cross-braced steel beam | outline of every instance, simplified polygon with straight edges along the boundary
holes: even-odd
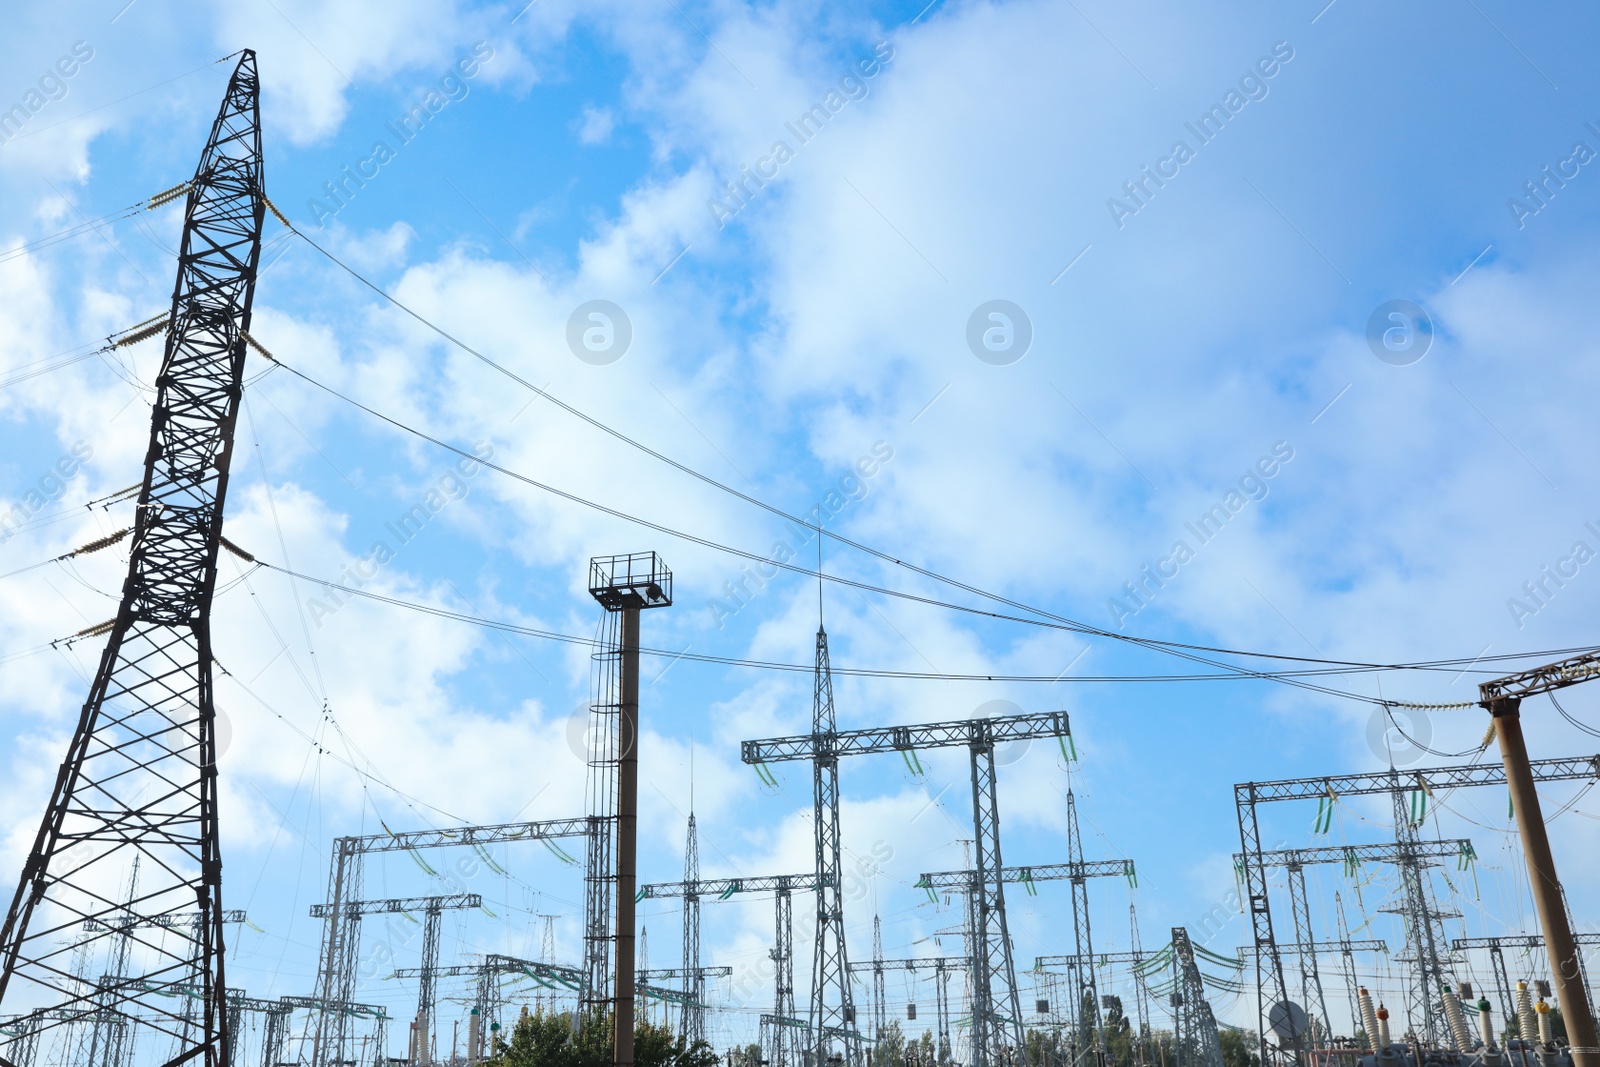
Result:
[[[173,1059],[203,1067],[227,1067],[231,1059],[226,1017],[210,615],[265,211],[256,57],[249,49],[240,55],[188,192],[177,272],[121,604],[0,934],[0,1005],[67,1014],[90,1008],[131,1026],[135,1018]],[[132,940],[129,981],[103,990],[75,983],[66,964],[72,941],[61,934],[88,921],[98,922],[102,950]],[[138,986],[139,981],[194,984],[205,992],[196,1026],[182,1006]],[[137,858],[146,861],[139,891],[132,900],[109,899],[106,888],[121,881]],[[203,919],[153,933],[133,923],[197,907]],[[40,1034],[63,1024],[47,1013],[38,1017]]]

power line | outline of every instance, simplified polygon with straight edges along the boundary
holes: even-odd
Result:
[[[1463,657],[1417,663],[1367,663],[1200,646],[1118,634],[1067,619],[1056,622],[1013,615],[892,589],[766,557],[648,520],[559,488],[493,462],[374,409],[262,351],[270,361],[296,377],[380,421],[460,457],[479,464],[502,475],[593,510],[710,549],[812,578],[824,579],[867,592],[982,617],[1091,636],[1107,637],[1216,668],[1226,674],[1127,676],[1110,676],[1101,680],[1215,680],[1220,678],[1270,680],[1365,703],[1384,704],[1382,700],[1302,681],[1311,677],[1407,670],[1445,671],[1466,667],[1465,673],[1490,675],[1498,672],[1471,669],[1473,665],[1567,654],[1538,652],[1509,653],[1491,657]],[[1197,652],[1251,657],[1319,665],[1317,669],[1290,671],[1259,670],[1206,657]],[[867,676],[952,680],[1033,681],[1033,676],[950,675],[937,672],[867,672]],[[757,661],[742,661],[719,657],[705,657],[703,661],[755,666]],[[570,639],[542,631],[528,635]],[[514,624],[496,624],[484,619],[483,624],[514,629]],[[333,582],[321,582],[330,587],[357,593]],[[1037,680],[1052,682],[1061,678],[1040,676]],[[789,664],[779,669],[801,669]],[[461,615],[468,622],[478,617]],[[587,644],[589,639],[569,638]]]
[[[731,486],[662,453],[574,407],[477,350],[392,295],[280,217],[281,221],[296,235],[345,272],[411,318],[451,344],[541,398],[613,438],[705,484],[801,527],[811,526],[810,522]],[[1117,633],[1056,614],[961,581],[831,531],[821,531],[842,544],[906,570],[1050,621],[1056,628],[1121,641],[1243,673],[1255,674],[1244,668],[1211,662],[1185,653],[1200,652],[1294,661],[1325,662],[1308,658],[1172,642]],[[661,527],[556,490],[515,474],[511,475],[572,500],[663,532],[799,573],[840,581],[844,580],[736,550]],[[381,414],[284,364],[285,368],[314,385],[392,425],[463,455],[459,450],[402,423]],[[1005,618],[973,608],[958,609]],[[508,475],[512,472],[485,464]]]
[[[528,637],[593,648],[602,646],[597,639],[474,615],[352,587],[340,581],[318,578],[246,555],[254,565],[351,596],[444,619]],[[1088,683],[1239,681],[1248,680],[1236,674],[1216,673],[1149,675],[1106,675],[1098,676],[1018,675],[902,671],[874,668],[834,666],[834,673],[847,676],[904,680],[998,682],[1053,684],[1059,682]],[[641,648],[641,654],[660,658],[744,668],[810,674],[815,669],[813,664],[789,663],[653,648]],[[1380,667],[1336,666],[1275,672],[1258,672],[1256,676],[1271,680],[1362,674],[1372,670],[1410,669],[1440,672],[1457,669],[1459,662],[1443,661],[1429,664],[1406,664]],[[1365,703],[1381,702],[1336,690],[1327,691]],[[1494,674],[1485,669],[1471,673]]]

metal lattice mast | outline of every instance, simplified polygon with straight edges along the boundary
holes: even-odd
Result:
[[[430,1036],[436,1033],[436,1010],[437,972],[442,922],[442,909],[434,905],[424,912],[424,932],[421,973],[419,977],[419,992],[416,1019],[419,1033]],[[422,1058],[413,1057],[413,1063],[432,1061],[431,1047],[418,1049]]]
[[[422,978],[414,1046],[420,1061],[430,1055],[426,1046],[432,1030],[434,1011],[434,978],[439,950],[439,930],[442,910],[479,908],[483,902],[478,894],[463,893],[443,896],[396,898],[366,901],[350,899],[310,906],[310,917],[327,920],[329,930],[342,929],[341,951],[353,959],[359,950],[361,920],[366,916],[381,914],[405,914],[421,910],[425,915]],[[338,1031],[348,1038],[350,1021],[356,1016],[345,1007],[352,1002],[349,996],[334,1000],[319,997],[317,1034],[322,1035],[336,1032],[327,1024],[337,1017],[345,1020]],[[323,1063],[338,1064],[348,1061],[340,1044],[322,1045],[319,1039],[313,1058]],[[364,838],[340,838],[335,843],[335,856],[350,857],[358,867]],[[349,976],[349,990],[353,992],[355,969],[352,965],[341,974]],[[330,940],[325,932],[324,945]]]
[[[746,763],[760,765],[776,761],[810,760],[819,768],[816,780],[819,869],[828,853],[837,856],[837,761],[841,756],[894,752],[905,754],[921,748],[967,746],[972,763],[974,828],[981,865],[974,919],[969,925],[975,956],[987,961],[981,976],[974,976],[974,1012],[986,1025],[973,1025],[973,1067],[989,1067],[990,1050],[1020,1047],[1021,1033],[1009,939],[1006,933],[993,753],[995,743],[1044,737],[1069,738],[1069,718],[1062,712],[1017,715],[958,721],[840,731],[814,726],[823,720],[820,698],[812,735],[746,741],[741,744],[741,758]],[[826,636],[819,630],[819,699],[826,660]],[[823,828],[825,780],[831,784],[830,806],[835,821]],[[831,680],[827,687],[827,724],[832,724]],[[834,849],[823,848],[823,838],[831,833]],[[849,997],[848,984],[842,982],[845,997]],[[819,943],[818,963],[825,957]],[[830,768],[832,773],[824,777],[822,767]],[[842,951],[842,928],[838,940]]]
[[[1199,1067],[1223,1067],[1219,1033],[1213,1012],[1205,996],[1203,982],[1194,956],[1193,947],[1186,929],[1181,926],[1172,929],[1172,943],[1175,961],[1179,971],[1179,988],[1181,992],[1180,1017],[1183,1021],[1180,1031],[1180,1046],[1190,1045],[1197,1051]]]
[[[1302,1003],[1308,1010],[1314,1005],[1317,1019],[1325,1030],[1329,1029],[1327,1008],[1317,960],[1317,949],[1310,918],[1310,911],[1304,866],[1296,862],[1287,866],[1288,880],[1301,980]],[[1314,1026],[1308,1036],[1314,1048],[1318,1043],[1317,1033]]]
[[[1336,920],[1340,944],[1341,961],[1348,995],[1352,1036],[1362,1025],[1358,997],[1358,981],[1353,950],[1341,894],[1335,891]]]
[[[1435,1004],[1445,982],[1442,960],[1446,943],[1439,911],[1434,902],[1416,823],[1412,818],[1405,789],[1397,771],[1390,770],[1393,779],[1392,798],[1397,843],[1402,853],[1399,864],[1404,890],[1404,904],[1410,953],[1417,973],[1409,991],[1410,1003],[1409,1020],[1422,1022],[1422,1037],[1436,1043],[1444,1036],[1441,1015]]]
[[[1272,925],[1257,806],[1266,803],[1394,793],[1393,771],[1371,771],[1349,774],[1235,784],[1235,799],[1240,828],[1246,895],[1254,933],[1257,958],[1260,1047],[1265,1067],[1291,1061],[1304,1063],[1304,1049],[1294,1044],[1284,1049],[1268,1044],[1269,1011],[1287,998],[1281,962],[1272,937]],[[1405,780],[1433,793],[1461,788],[1509,785],[1505,766],[1489,764],[1468,765],[1407,770]],[[1527,761],[1524,769],[1532,782],[1600,780],[1600,754]]]
[[[584,1013],[603,1011],[609,1006],[611,995],[612,934],[615,879],[613,860],[616,841],[616,790],[618,769],[621,701],[622,623],[621,612],[604,611],[600,617],[593,663],[593,698],[588,735],[587,812],[594,820],[590,829],[585,873],[583,966],[585,975],[579,1006]]]
[[[985,720],[975,721],[970,751],[975,837],[976,892],[973,922],[979,958],[974,959],[973,1031],[975,1036],[972,1067],[986,1067],[1006,1049],[1023,1049],[1020,1012],[1004,899],[999,817],[994,761],[994,739]]]
[[[826,629],[818,625],[814,674],[813,729],[815,752],[813,763],[815,864],[817,916],[809,1026],[813,1044],[813,1067],[820,1067],[832,1058],[833,1039],[840,1038],[844,1067],[857,1067],[860,1057],[859,1041],[855,1040],[855,1014],[849,977],[843,911],[838,755],[834,748],[837,726]]]
[[[330,912],[325,923],[315,991],[316,998],[324,1004],[341,1005],[353,1000],[357,971],[360,931],[359,915],[352,906],[362,895],[363,854],[357,837],[335,839],[330,867],[328,897]],[[345,1060],[353,1023],[351,1015],[343,1010],[320,1010],[315,1012],[312,1048],[312,1067]]]
[[[129,979],[132,931],[143,924],[132,918],[134,902],[138,899],[140,857],[135,856],[124,897],[127,917],[119,924],[118,935],[112,940],[109,965],[98,981],[101,1002],[94,1014],[89,1057],[89,1067],[125,1067],[131,1055],[134,1021],[116,1010],[119,989]],[[90,920],[84,924],[86,930],[93,930],[103,924]]]
[[[1251,920],[1257,979],[1258,1039],[1262,1067],[1276,1067],[1287,1064],[1303,1067],[1306,1061],[1305,1050],[1298,1035],[1291,1035],[1283,1047],[1270,1044],[1267,1022],[1270,1012],[1289,1000],[1282,960],[1274,937],[1257,807],[1261,799],[1257,782],[1235,785],[1236,803],[1244,865],[1245,897]]]
[[[210,610],[257,268],[264,211],[256,55],[247,49],[240,56],[188,192],[177,274],[121,605],[0,935],[0,1006],[47,1004],[67,1012],[99,1005],[175,1041],[196,1067],[225,1067],[229,1059],[225,1019]],[[61,930],[86,920],[114,920],[102,937],[116,938],[114,919],[195,908],[207,917],[199,927],[150,938],[136,934],[135,978],[160,987],[182,983],[201,987],[205,998],[199,1035],[183,1025],[182,1008],[160,993],[124,983],[104,997],[71,990]],[[139,895],[129,908],[102,895],[137,856],[149,859]]]
[[[775,967],[775,994],[774,1015],[779,1018],[795,1018],[792,890],[785,885],[777,890],[775,896],[775,930],[774,947],[771,952]],[[799,1043],[797,1031],[792,1027],[775,1026],[771,1028],[770,1048],[764,1045],[763,1050],[773,1067],[799,1067]]]
[[[696,818],[691,810],[688,820],[684,867],[684,884],[692,888],[686,891],[683,924],[683,990],[685,998],[682,1011],[681,1034],[689,1046],[705,1038],[705,1017],[704,1008],[705,978],[701,965],[701,922],[700,895],[697,888],[700,880]]]
[[[873,985],[873,1019],[875,1042],[881,1042],[887,1021],[885,975],[880,916],[875,913],[873,921],[873,959],[872,963]]]
[[[1129,909],[1130,919],[1130,941],[1139,1025],[1140,1040],[1137,1045],[1135,1063],[1141,1067],[1146,1062],[1147,1044],[1151,1038],[1153,1028],[1148,999],[1148,990],[1144,976],[1139,966],[1144,961],[1135,904],[1130,901]]]
[[[1097,1063],[1104,1064],[1106,1053],[1099,1015],[1099,999],[1093,962],[1082,971],[1082,986],[1074,989],[1074,1018],[1076,1022],[1077,1044],[1080,1049],[1093,1047]],[[1093,961],[1093,954],[1086,876],[1076,869],[1071,876],[1072,904],[1076,953]],[[1083,850],[1074,793],[1069,786],[1067,794],[1068,844],[1070,861],[1076,868],[1083,865]]]

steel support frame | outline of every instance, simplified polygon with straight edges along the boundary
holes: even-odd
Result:
[[[256,56],[245,49],[236,64],[188,193],[175,282],[122,599],[80,718],[0,933],[0,1003],[32,1003],[41,993],[67,1012],[92,1005],[147,1026],[175,1043],[178,1060],[223,1067],[230,1061],[226,1020],[210,613],[245,359],[265,211]],[[148,918],[197,906],[203,921],[162,940],[138,936],[142,975],[160,985],[183,981],[205,990],[198,1037],[162,996],[128,987],[94,992],[71,991],[61,931],[85,921]],[[129,908],[105,898],[103,886],[140,854],[152,860],[145,887]],[[61,1024],[45,1017],[41,1030]]]
[[[834,1038],[839,1037],[843,1067],[861,1067],[862,1051],[859,1041],[849,1036],[856,1034],[855,1009],[848,974],[848,954],[844,929],[837,726],[828,642],[825,630],[820,624],[816,637],[813,704],[813,811],[816,889],[816,934],[813,947],[812,994],[808,1015],[811,1067],[822,1067],[833,1059]]]

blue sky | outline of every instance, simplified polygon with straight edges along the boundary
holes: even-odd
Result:
[[[9,249],[148,198],[191,174],[237,47],[259,51],[269,196],[305,233],[415,309],[533,383],[671,457],[793,513],[806,510],[870,456],[878,460],[829,525],[847,536],[1007,596],[1133,635],[1290,654],[1391,662],[1585,646],[1599,588],[1576,544],[1600,551],[1591,440],[1600,177],[1575,145],[1599,153],[1600,88],[1589,51],[1597,16],[1582,5],[1249,3],[1214,12],[1136,2],[629,4],[242,3],[217,12],[122,2],[16,13],[1,49],[0,106],[20,102],[78,41],[93,51],[0,149],[0,244]],[[215,625],[219,661],[239,679],[218,689],[234,737],[224,758],[226,902],[250,910],[229,978],[259,996],[309,992],[331,837],[373,829],[577,814],[583,773],[568,738],[590,684],[586,652],[363,602],[320,611],[313,586],[226,560]],[[1080,761],[1067,768],[1047,745],[1016,753],[1002,772],[1008,862],[1064,859],[1064,789],[1077,791],[1092,855],[1134,857],[1145,946],[1206,915],[1232,890],[1233,782],[1383,767],[1365,698],[1469,700],[1477,675],[1341,679],[1355,701],[1264,683],[1075,684],[1073,677],[1186,672],[1182,660],[830,586],[824,608],[836,663],[895,670],[1065,676],[1054,686],[839,679],[839,720],[847,727],[965,717],[990,700],[1071,713]],[[227,536],[265,561],[333,579],[441,483],[452,497],[371,582],[382,594],[573,634],[593,632],[588,557],[656,548],[676,570],[677,604],[646,617],[646,642],[661,648],[804,664],[817,629],[815,587],[793,574],[774,579],[734,614],[716,607],[740,560],[582,508],[486,470],[444,484],[452,459],[277,370],[250,385],[228,507]],[[163,311],[181,209],[169,206],[0,263],[0,499],[40,520],[0,546],[0,573],[33,564],[128,524],[131,505],[81,507],[137,480],[158,343],[13,381],[30,367]],[[284,362],[372,406],[532,477],[666,526],[766,555],[783,525],[600,434],[431,335],[272,222],[253,335]],[[799,730],[810,711],[806,677],[679,661],[646,686],[644,877],[677,878],[691,776],[706,874],[788,873],[810,864],[809,783],[792,767],[769,789],[738,761],[738,741]],[[99,646],[31,651],[112,615],[125,561],[111,551],[0,581],[0,710],[7,736],[0,871],[19,868]],[[929,754],[922,778],[887,758],[844,768],[846,845],[868,872],[849,914],[852,954],[866,955],[876,909],[892,956],[955,952],[955,913],[911,887],[919,872],[961,866],[965,755]],[[576,959],[578,875],[532,846],[472,875],[496,914],[451,918],[445,953],[538,952],[546,913],[562,959]],[[1445,798],[1426,832],[1474,839],[1476,873],[1451,873],[1467,933],[1492,934],[1533,921],[1500,795]],[[707,906],[706,957],[750,972],[771,941],[769,901]],[[1580,922],[1595,891],[1596,805],[1582,800],[1550,825]],[[1312,875],[1318,932],[1332,932],[1334,891],[1398,947],[1383,870],[1360,889],[1329,870]],[[574,309],[599,299],[624,310],[633,340],[615,362],[582,361],[566,340]],[[1063,951],[1064,885],[1011,900],[1018,959]],[[1020,307],[1033,336],[1022,358],[984,362],[967,343],[968,318],[993,299]],[[1377,358],[1368,323],[1391,300],[1423,308],[1433,336],[1420,360]],[[955,599],[950,590],[829,542],[826,569],[862,582]],[[750,1034],[771,993],[760,976],[719,989],[718,1044]],[[479,68],[408,142],[390,128],[478,45]],[[1095,884],[1096,948],[1126,948],[1128,887]],[[1542,702],[1526,714],[1536,756],[1595,748]],[[312,203],[383,139],[393,153],[330,219]],[[1475,746],[1484,716],[1458,710],[1416,724],[1442,752]],[[410,895],[443,884],[404,857],[373,864],[368,889]],[[1385,806],[1342,803],[1333,840],[1385,840]],[[648,905],[652,965],[676,963],[677,911]],[[1213,538],[1188,529],[1243,480],[1248,499]],[[1309,845],[1312,811],[1272,812],[1269,837]],[[416,993],[374,969],[361,996],[399,1007]],[[1140,607],[1124,593],[1146,565],[1177,572]],[[771,176],[730,215],[727,185],[758,166]],[[1395,1005],[1402,968],[1371,959],[1362,965]],[[59,485],[49,472],[75,446],[90,454]],[[816,104],[830,116],[815,136],[790,130]],[[417,943],[372,929],[408,965]],[[1529,597],[1545,566],[1577,573]],[[1575,690],[1567,708],[1593,723],[1594,697]],[[1235,917],[1212,947],[1248,939]]]

